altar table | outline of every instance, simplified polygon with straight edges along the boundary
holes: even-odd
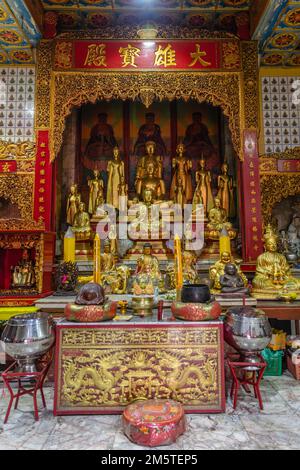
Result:
[[[146,318],[135,317],[130,321],[112,321],[100,323],[71,323],[62,319],[57,321],[54,411],[54,415],[79,414],[117,414],[122,412],[125,406],[139,399],[162,398],[171,398],[182,403],[187,413],[219,413],[225,411],[224,360],[223,341],[223,325],[221,321],[207,322],[155,321],[152,317]]]

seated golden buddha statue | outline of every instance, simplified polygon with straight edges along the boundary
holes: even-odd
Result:
[[[116,267],[116,260],[115,255],[112,251],[111,247],[111,243],[109,239],[106,239],[104,243],[104,251],[102,255],[101,256],[101,272],[105,273],[110,271],[114,271]]]
[[[228,221],[227,216],[226,210],[221,207],[221,203],[220,199],[216,197],[214,200],[214,207],[209,211],[208,216],[209,221],[208,222],[207,227],[205,235],[206,237],[215,240],[219,238],[222,229],[226,229],[231,240],[236,237],[236,230],[232,226],[232,224]]]
[[[35,272],[33,262],[30,258],[29,251],[24,248],[21,259],[17,265],[11,268],[12,272],[12,287],[23,288],[31,288],[35,286],[36,282]]]
[[[221,293],[222,286],[221,279],[225,273],[225,269],[226,265],[230,264],[236,266],[235,274],[239,276],[239,278],[243,281],[245,288],[248,284],[248,280],[246,276],[242,272],[239,266],[235,262],[229,252],[224,251],[220,254],[220,258],[214,265],[210,267],[209,272],[209,276],[211,283],[211,293]]]
[[[197,256],[195,252],[184,249],[182,256],[182,262],[183,282],[186,284],[196,284],[200,282],[200,278],[198,273],[196,267]],[[167,290],[171,290],[176,288],[176,279],[175,266],[176,265],[172,264],[167,267],[167,286],[168,284]]]
[[[88,240],[90,237],[91,233],[90,218],[89,214],[85,210],[85,203],[81,202],[80,202],[78,211],[75,215],[73,224],[72,229],[75,234],[76,241],[77,240]]]
[[[271,225],[267,225],[264,238],[265,253],[261,254],[257,259],[255,276],[252,282],[253,288],[252,293],[254,297],[261,298],[277,298],[282,290],[286,293],[297,293],[300,297],[300,280],[292,276],[290,267],[285,256],[277,251],[277,244],[278,238]]]
[[[154,201],[161,200],[165,195],[165,183],[160,177],[156,176],[156,169],[154,161],[149,160],[145,166],[145,170],[144,174],[137,179],[136,184],[136,190],[137,194],[140,199],[143,197],[145,189],[151,190]]]
[[[138,258],[137,262],[137,266],[135,271],[135,275],[144,274],[148,274],[152,280],[156,280],[158,284],[161,280],[161,274],[158,260],[151,252],[151,243],[145,243],[143,249],[143,254]]]

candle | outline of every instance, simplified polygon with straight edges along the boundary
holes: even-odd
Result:
[[[179,290],[182,288],[183,284],[182,262],[181,241],[178,235],[175,235],[174,240],[174,244],[175,250],[174,252],[175,256],[175,260],[176,280],[176,289]]]
[[[94,278],[94,282],[100,284],[101,282],[101,243],[100,238],[98,234],[96,234],[94,240],[94,275],[93,273]]]
[[[64,236],[64,262],[75,262],[75,235],[70,226],[69,226],[67,231]]]
[[[219,243],[220,256],[223,252],[226,252],[231,253],[231,247],[230,238],[226,229],[224,228],[223,228],[220,234]]]

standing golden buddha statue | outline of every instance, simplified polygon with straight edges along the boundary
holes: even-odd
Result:
[[[218,176],[218,190],[217,197],[220,199],[222,208],[226,210],[227,217],[232,218],[235,216],[235,209],[233,193],[233,181],[232,177],[228,175],[228,170],[229,168],[227,163],[224,163],[221,168],[222,174]]]
[[[75,216],[78,211],[80,200],[81,202],[81,196],[77,191],[77,184],[72,184],[70,188],[70,192],[67,199],[66,215],[67,223],[68,225],[73,226]]]
[[[261,254],[257,259],[256,270],[255,276],[252,282],[253,286],[252,294],[256,297],[270,299],[278,297],[280,293],[293,293],[299,296],[300,294],[300,280],[292,276],[290,267],[285,256],[277,251],[277,244],[278,238],[271,225],[267,225],[264,237],[265,253]]]
[[[116,208],[119,208],[119,185],[121,184],[121,180],[124,175],[124,163],[121,159],[119,149],[118,147],[114,147],[113,152],[113,159],[108,162],[107,170],[108,174],[107,197],[106,202]]]
[[[98,170],[94,170],[94,179],[89,179],[88,183],[89,189],[90,187],[89,197],[88,212],[92,215],[96,213],[96,210],[99,204],[99,201],[104,198],[103,197],[104,184],[102,178],[100,177],[100,173]]]
[[[202,157],[199,162],[199,168],[196,172],[196,182],[197,186],[196,187],[195,194],[200,194],[203,202],[204,210],[205,217],[213,207],[214,203],[211,186],[211,176],[210,171],[206,170],[206,160]]]
[[[177,186],[180,178],[182,184],[183,192],[183,204],[191,201],[193,196],[192,189],[192,179],[191,175],[192,161],[184,156],[184,152],[185,148],[184,144],[180,143],[177,147],[176,151],[177,155],[172,160],[172,167],[175,171],[172,180],[170,192],[170,198],[174,200],[177,192]]]

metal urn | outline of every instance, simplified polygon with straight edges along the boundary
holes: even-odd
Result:
[[[48,351],[54,343],[55,337],[55,326],[52,317],[48,314],[44,312],[36,312],[38,313],[16,315],[10,318],[6,324],[1,337],[1,344],[4,351],[18,362],[18,371],[23,372],[36,372],[36,360]]]
[[[226,315],[224,323],[224,338],[226,342],[240,353],[242,361],[253,363],[260,362],[258,355],[262,350],[266,348],[270,341],[272,334],[271,326],[265,314],[262,310],[251,307],[237,307],[235,308],[230,308]]]

